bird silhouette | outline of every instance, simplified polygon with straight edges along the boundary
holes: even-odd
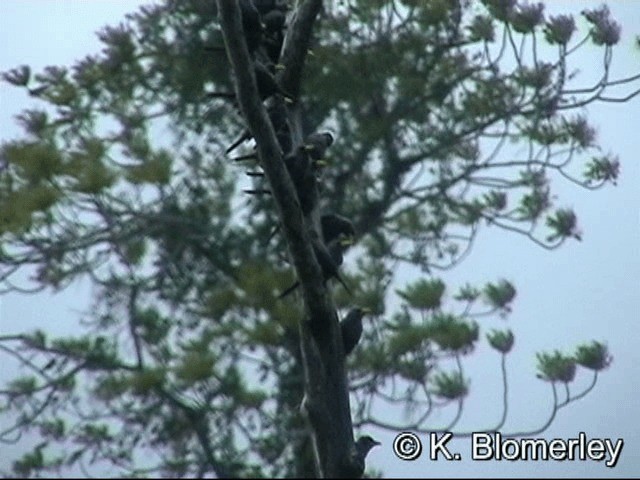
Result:
[[[360,308],[355,308],[350,310],[346,317],[340,322],[341,333],[343,344],[343,348],[345,356],[350,354],[359,342],[363,331],[362,319],[369,311],[368,309]]]
[[[325,285],[331,278],[336,278],[351,295],[351,291],[340,275],[338,270],[343,261],[343,252],[346,247],[352,244],[352,239],[347,237],[342,236],[335,239],[326,246],[323,242],[318,239],[312,239],[312,244],[316,257],[321,268]],[[278,296],[280,300],[292,292],[301,284],[297,281]]]

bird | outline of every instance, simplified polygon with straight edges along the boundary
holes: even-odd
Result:
[[[321,167],[327,164],[323,160],[312,161],[302,146],[284,157],[284,162],[295,189],[303,214],[308,215],[314,208],[318,200],[317,173]],[[255,153],[245,155],[236,157],[232,161],[242,161],[256,159],[257,157]],[[250,176],[258,176],[253,174]]]
[[[285,26],[286,20],[286,15],[284,11],[278,9],[274,9],[262,15],[262,21],[266,32],[269,34],[281,33]]]
[[[278,9],[274,9],[263,15],[262,19],[265,29],[265,37],[263,41],[263,48],[269,60],[275,64],[278,64],[284,41],[285,36],[284,31],[286,27],[286,13],[283,11]]]
[[[355,237],[355,229],[352,222],[344,217],[333,213],[329,213],[321,216],[320,220],[323,238],[326,243],[327,243],[336,238],[341,234],[351,237]]]
[[[344,236],[341,236],[328,244],[327,246],[317,238],[312,239],[312,245],[317,259],[322,271],[324,281],[325,285],[330,279],[335,278],[341,283],[347,292],[351,293],[351,291],[345,282],[339,274],[338,269],[343,262],[343,249],[348,245],[352,244],[352,239]],[[296,289],[301,283],[297,281],[281,293],[278,297],[280,299],[284,298]]]
[[[369,452],[372,448],[382,444],[368,435],[358,438],[354,445],[354,452],[351,463],[355,470],[349,473],[349,478],[361,478],[365,469],[365,460]]]
[[[324,242],[316,238],[312,239],[313,247],[322,270],[325,283],[332,278],[336,278],[343,286],[348,293],[352,294],[350,289],[340,275],[338,269],[342,264],[344,259],[343,254],[345,248],[353,244],[353,239],[346,236],[340,236],[330,242],[325,246]]]
[[[320,169],[326,165],[325,161],[321,159],[313,159],[308,153],[304,145],[301,145],[290,154],[284,157],[284,162],[292,181],[295,187],[303,214],[308,215],[314,208],[317,203],[319,195],[318,190],[318,183],[317,179]]]
[[[313,160],[320,160],[324,158],[327,149],[332,145],[334,140],[333,135],[329,132],[324,132],[318,133],[316,132],[306,137],[303,143],[305,149]]]
[[[269,71],[267,67],[260,62],[256,61],[254,63],[254,70],[258,92],[262,100],[264,100],[276,94],[279,94],[283,96],[286,102],[291,103],[293,102],[292,96],[282,89],[277,82],[273,74]]]
[[[369,310],[364,308],[353,308],[340,323],[341,333],[343,344],[344,355],[346,356],[350,354],[358,343],[361,337],[363,330],[362,319],[365,314],[369,313]]]

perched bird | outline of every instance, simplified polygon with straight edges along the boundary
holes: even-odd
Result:
[[[293,157],[287,156],[285,159],[285,163],[290,173],[303,214],[308,215],[317,203],[319,195],[317,186],[316,173],[317,169],[324,165],[322,162],[314,162],[312,169],[304,164],[299,165]],[[271,194],[270,189],[261,189],[257,190],[245,190],[245,193],[254,194]],[[255,153],[234,158],[234,161],[242,161],[256,159]],[[260,177],[265,175],[261,172],[253,172],[247,172],[247,176]]]
[[[254,70],[258,92],[262,100],[264,100],[276,94],[282,95],[285,99],[285,101],[293,102],[291,95],[287,94],[278,84],[273,74],[260,62],[256,61],[254,64]]]
[[[278,9],[274,9],[262,15],[262,22],[264,26],[266,33],[270,34],[281,33],[285,26],[286,20],[286,15],[284,11]]]
[[[272,63],[278,64],[284,41],[285,35],[284,33],[286,20],[286,15],[284,11],[275,9],[263,15],[262,19],[265,27],[265,37],[263,41],[264,50]]]
[[[336,214],[323,214],[320,220],[321,224],[322,234],[325,242],[327,243],[342,234],[349,237],[355,237],[355,229],[351,221],[344,217]]]
[[[343,344],[343,348],[345,356],[350,354],[358,343],[361,337],[363,330],[362,319],[365,314],[369,313],[369,309],[355,308],[350,310],[346,317],[340,322],[341,333]]]
[[[322,270],[323,276],[325,283],[332,278],[336,278],[343,286],[347,292],[351,294],[351,291],[345,282],[341,277],[338,270],[344,261],[343,253],[346,247],[353,244],[353,239],[345,236],[341,236],[325,245],[321,240],[317,239],[312,240],[315,252]]]
[[[365,460],[370,450],[374,447],[381,444],[381,443],[375,440],[371,437],[369,435],[358,438],[354,445],[355,449],[354,455],[352,457],[352,463],[354,467],[354,471],[349,473],[351,478],[361,478],[365,469]]]
[[[327,149],[332,145],[334,140],[333,135],[329,132],[323,132],[321,133],[314,133],[305,138],[303,145],[309,156],[314,160],[320,160],[324,158]]]
[[[313,209],[319,199],[317,176],[319,171],[327,163],[319,159],[317,161],[310,156],[304,146],[300,146],[293,152],[285,157],[284,161],[296,189],[303,214],[308,215]]]
[[[327,164],[320,158],[316,159],[310,154],[310,150],[303,144],[284,157],[284,162],[295,188],[301,209],[304,215],[308,215],[314,208],[318,202],[319,197],[318,184],[318,171]],[[251,153],[246,155],[235,157],[234,161],[252,160],[257,158],[255,153]],[[257,176],[254,172],[250,176]],[[249,193],[256,193],[251,190]]]
[[[326,246],[319,239],[312,239],[313,249],[321,268],[325,285],[331,278],[336,278],[350,294],[352,292],[339,274],[338,268],[343,262],[343,249],[352,243],[352,239],[345,237],[336,238]],[[297,281],[277,297],[281,299],[285,297],[295,290],[301,284]]]

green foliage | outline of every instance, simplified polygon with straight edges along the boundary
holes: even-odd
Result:
[[[487,334],[487,339],[492,348],[504,354],[509,353],[513,347],[514,343],[514,336],[512,330],[501,331],[493,330]]]
[[[558,209],[555,214],[547,217],[547,224],[554,232],[546,238],[550,241],[554,241],[563,238],[572,236],[580,240],[581,236],[578,231],[577,222],[577,218],[573,210],[567,209]]]
[[[398,295],[406,301],[411,308],[422,310],[435,310],[440,309],[442,297],[446,288],[444,283],[439,279],[430,280],[420,279],[414,283],[407,285],[403,291],[397,291]]]
[[[129,386],[135,395],[143,396],[151,393],[164,385],[166,378],[166,372],[160,368],[156,368],[138,372],[131,376],[128,381]]]
[[[473,349],[474,343],[478,340],[479,326],[474,322],[468,322],[450,315],[436,315],[428,324],[427,329],[430,337],[442,350],[450,350],[454,352],[468,353]]]
[[[66,433],[66,422],[62,419],[58,418],[53,420],[43,422],[40,426],[40,433],[43,437],[48,438],[59,441],[63,439]]]
[[[152,155],[146,149],[145,144],[130,144],[131,154],[136,157],[143,159],[143,163],[139,165],[135,165],[127,167],[126,179],[135,184],[149,183],[161,185],[167,184],[171,177],[171,158],[168,152],[161,150]]]
[[[434,385],[434,395],[449,400],[463,399],[469,392],[469,387],[468,382],[462,376],[460,372],[446,373],[448,372],[439,372],[433,376],[432,381]]]
[[[31,75],[31,68],[27,65],[22,65],[3,73],[2,78],[9,83],[16,86],[26,86],[29,82]]]
[[[459,300],[464,300],[470,302],[472,302],[479,298],[482,292],[478,289],[468,284],[467,284],[460,288],[459,293],[454,296],[454,299]]]
[[[547,381],[554,382],[559,381],[565,383],[569,383],[573,381],[576,373],[576,362],[573,357],[564,355],[557,350],[552,353],[536,353],[537,362],[537,366],[539,373],[539,377]]]
[[[31,477],[33,472],[37,472],[43,470],[46,464],[45,463],[44,456],[42,452],[45,445],[41,444],[35,448],[32,452],[26,453],[21,459],[14,462],[12,466],[14,473],[24,478]]]
[[[510,305],[514,300],[516,293],[516,289],[508,280],[503,279],[496,283],[487,283],[483,291],[484,297],[488,304],[493,308],[505,311],[510,311]]]
[[[556,16],[551,16],[547,22],[544,30],[546,42],[553,44],[565,45],[569,43],[573,34],[576,29],[573,17],[568,15],[560,15]]]
[[[423,325],[419,326],[407,325],[398,326],[395,327],[396,331],[389,338],[388,342],[389,358],[395,358],[409,352],[414,352],[426,348],[425,341],[430,340],[430,329]],[[395,328],[391,324],[389,328]]]
[[[199,352],[190,352],[181,359],[181,363],[175,368],[174,372],[177,378],[189,385],[206,380],[212,376],[214,370],[215,358],[207,352],[197,351]]]
[[[31,376],[29,377],[24,377],[15,379],[10,381],[8,385],[8,389],[11,393],[12,396],[29,395],[33,393],[38,387],[38,381],[36,377]]]
[[[611,357],[606,346],[600,342],[594,341],[590,344],[586,344],[578,346],[575,356],[576,363],[588,369],[596,371],[600,371],[608,368],[612,361]]]
[[[593,157],[591,161],[587,164],[587,168],[584,175],[588,183],[592,183],[594,181],[601,183],[609,181],[614,182],[618,177],[620,165],[618,160],[609,156],[602,156],[598,157]]]

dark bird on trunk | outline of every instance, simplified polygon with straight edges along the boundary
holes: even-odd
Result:
[[[343,261],[343,252],[344,248],[352,243],[352,239],[344,237],[335,239],[326,246],[318,239],[312,239],[313,249],[322,271],[324,281],[325,285],[330,279],[335,278],[341,283],[347,292],[351,293],[351,291],[340,275],[338,270]],[[278,296],[279,300],[285,297],[296,289],[301,284],[297,281]]]
[[[340,323],[341,332],[343,344],[343,348],[345,356],[350,354],[359,342],[363,331],[363,327],[362,320],[364,316],[369,313],[369,309],[357,308],[353,308]]]
[[[267,13],[262,15],[262,22],[264,26],[266,33],[269,34],[281,33],[285,26],[286,20],[286,15],[284,11],[277,9],[273,9]]]
[[[265,28],[265,37],[263,41],[263,48],[271,62],[278,65],[284,41],[285,35],[284,33],[286,20],[286,15],[284,11],[275,9],[262,16],[262,18]]]
[[[293,102],[292,96],[286,92],[280,87],[272,73],[261,63],[256,61],[254,64],[254,70],[256,81],[258,91],[262,100],[264,100],[276,94],[282,95],[287,102]]]
[[[322,159],[314,160],[308,153],[304,146],[300,146],[293,152],[285,157],[284,161],[296,190],[303,214],[308,215],[313,209],[317,203],[319,198],[318,185],[318,175],[320,171],[327,164]]]
[[[370,450],[374,447],[381,444],[368,435],[358,438],[354,445],[354,452],[351,461],[354,470],[345,478],[361,478],[365,469],[365,460]]]
[[[319,198],[318,185],[317,177],[319,169],[325,166],[326,162],[319,160],[312,160],[307,151],[302,145],[293,152],[285,156],[283,160],[293,183],[303,214],[308,215],[313,209],[317,203]],[[255,153],[251,153],[246,155],[235,157],[232,161],[241,161],[258,159]],[[253,171],[250,176],[258,176]]]
[[[348,237],[355,237],[355,229],[353,223],[345,217],[335,214],[326,214],[321,216],[320,220],[321,224],[322,234],[325,242],[327,243],[342,234]]]
[[[320,160],[324,158],[327,149],[332,145],[334,140],[333,135],[329,132],[323,132],[321,133],[314,133],[305,138],[303,145],[309,156],[314,160]]]

